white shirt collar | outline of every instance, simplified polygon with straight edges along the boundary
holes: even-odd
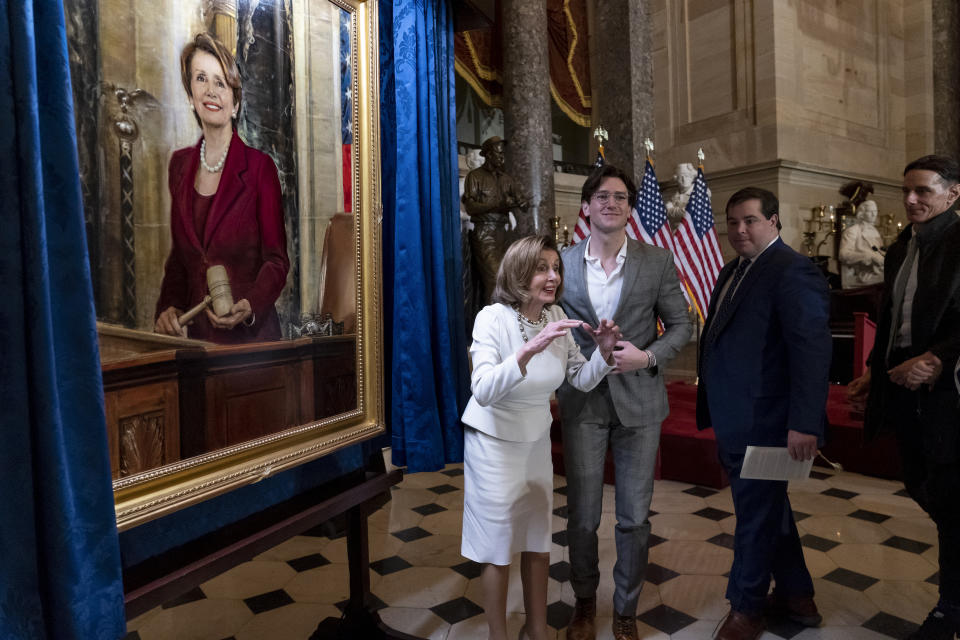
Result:
[[[757,260],[760,256],[765,251],[781,237],[777,234],[763,249],[750,259],[751,260],[751,264]],[[737,263],[745,259],[741,255]]]
[[[617,263],[620,264],[625,261],[627,250],[627,237],[625,236],[622,244],[617,254]],[[587,243],[585,249],[584,257],[587,261],[594,262],[599,262],[600,258],[591,255],[590,250],[590,243],[593,237],[589,235],[586,241]]]

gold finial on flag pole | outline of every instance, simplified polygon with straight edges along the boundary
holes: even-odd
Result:
[[[594,137],[598,140],[598,150],[601,156],[605,159],[604,148],[604,141],[610,138],[607,131],[600,124],[593,132]]]
[[[702,147],[698,148],[697,155],[699,167],[702,169],[703,168],[703,164],[705,157]]]
[[[643,142],[643,144],[646,150],[647,160],[653,165],[652,155],[654,150],[654,144],[652,140],[648,137],[646,137]]]

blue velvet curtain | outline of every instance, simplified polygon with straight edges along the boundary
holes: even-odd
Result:
[[[462,461],[462,428],[458,420],[469,394],[463,317],[454,82],[453,17],[449,0],[385,0],[380,6],[382,160],[384,213],[384,273],[386,344],[390,356],[387,388],[392,392],[388,422],[392,432],[393,462],[412,472],[438,469],[448,462]]]
[[[0,576],[0,639],[116,639],[125,633],[118,539],[115,524],[92,291],[85,243],[64,18],[60,3],[53,0],[14,0],[0,3],[0,196],[3,223],[0,234],[0,405],[3,445],[0,449],[0,547],[4,554]]]

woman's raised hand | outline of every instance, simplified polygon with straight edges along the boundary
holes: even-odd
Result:
[[[622,334],[618,326],[611,321],[605,319],[601,319],[596,330],[586,323],[582,323],[582,328],[591,334],[597,346],[605,360],[609,361],[611,355],[615,348],[618,341],[622,338]]]
[[[523,373],[526,374],[526,365],[534,355],[543,351],[555,340],[563,336],[571,329],[579,327],[583,324],[580,320],[566,319],[549,322],[539,333],[523,345],[516,354],[518,363]]]
[[[549,346],[554,340],[563,336],[571,329],[579,327],[583,324],[580,320],[566,319],[549,322],[535,337],[525,344],[525,347],[533,354],[541,352]]]

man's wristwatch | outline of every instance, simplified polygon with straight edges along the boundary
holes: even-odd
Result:
[[[649,350],[644,350],[644,352],[648,358],[648,362],[646,368],[648,369],[655,368],[657,365],[656,356]]]

